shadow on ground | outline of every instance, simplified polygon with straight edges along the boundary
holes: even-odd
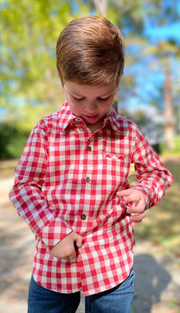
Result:
[[[156,260],[152,255],[148,254],[138,254],[134,259],[134,269],[136,274],[135,285],[135,294],[133,302],[133,307],[135,311],[139,313],[143,312],[150,313],[151,311],[152,305],[160,303],[160,297],[162,292],[164,291],[171,280],[171,276]]]

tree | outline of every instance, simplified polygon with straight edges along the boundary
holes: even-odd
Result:
[[[152,44],[150,48],[151,53],[153,52],[156,56],[159,62],[163,65],[165,77],[164,82],[164,89],[163,87],[164,95],[164,109],[165,125],[165,129],[166,147],[170,150],[174,150],[174,124],[173,95],[173,88],[171,70],[171,63],[170,61],[172,57],[176,58],[180,57],[177,34],[173,32],[167,34],[165,38],[156,38],[156,33],[158,29],[162,29],[167,26],[170,28],[175,23],[179,20],[178,1],[157,0],[159,1],[154,0],[147,3],[146,9],[149,15],[149,19],[151,23],[151,27],[155,26],[154,31],[149,38]]]
[[[108,4],[108,0],[92,0],[92,3],[97,13],[103,16],[105,16],[107,14]]]
[[[142,32],[143,26],[143,19],[144,19],[143,15],[142,0],[133,0],[135,1],[130,0],[128,1],[124,0],[118,1],[120,0],[91,0],[87,2],[85,0],[85,2],[89,4],[91,9],[95,10],[96,13],[107,17],[121,29],[125,29],[134,34],[138,31],[138,32]]]
[[[169,24],[170,26],[179,19],[178,1],[157,0],[147,1],[133,1],[101,0],[103,1],[95,0],[91,0],[97,12],[103,15],[111,16],[120,28],[129,32],[126,42],[127,50],[134,45],[142,46],[142,51],[144,50],[144,46],[150,46],[149,52],[155,54],[157,62],[162,64],[164,68],[165,79],[164,80],[164,107],[165,129],[166,147],[170,150],[174,149],[174,120],[172,91],[173,93],[170,61],[171,56],[179,57],[179,50],[177,43],[174,39],[174,32],[171,33],[169,37],[163,40],[152,40],[155,31],[152,32],[152,29],[158,25],[159,28]],[[142,31],[145,24],[145,16],[151,24],[151,31],[152,34],[150,40]],[[131,86],[136,84],[130,75],[124,82],[124,89],[129,90],[128,86]],[[126,66],[131,60],[135,61],[135,57],[129,54],[129,58],[126,58]],[[130,80],[132,84],[129,84]]]
[[[173,111],[172,92],[172,83],[171,70],[170,61],[168,57],[165,61],[165,71],[164,90],[164,107],[165,125],[166,145],[166,146],[169,150],[173,150],[174,148],[174,116]]]
[[[30,2],[26,0],[19,0],[18,3],[14,0],[0,0],[0,8],[1,12],[0,25],[0,34],[1,38],[0,51],[0,69],[1,73],[0,92],[0,106],[9,109],[9,116],[16,116],[20,119],[22,114],[25,124],[29,124],[29,113],[34,114],[33,111],[36,111],[38,118],[50,111],[49,107],[51,104],[51,111],[58,108],[64,99],[56,68],[55,49],[57,39],[61,31],[77,14],[73,14],[72,1],[68,0],[64,0],[60,1],[56,0],[36,0]],[[82,15],[85,10],[85,6],[82,6]],[[33,126],[29,125],[30,129]]]

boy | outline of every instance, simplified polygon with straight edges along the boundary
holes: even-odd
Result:
[[[28,308],[29,313],[45,313],[76,312],[80,299],[80,290],[85,296],[86,312],[99,313],[130,313],[133,294],[133,247],[134,243],[133,222],[139,222],[145,217],[145,210],[158,202],[172,182],[172,176],[164,167],[135,124],[119,116],[111,107],[124,69],[124,47],[122,35],[118,29],[103,17],[90,16],[72,21],[62,32],[57,42],[57,67],[61,82],[66,94],[66,100],[60,111],[54,113],[40,121],[31,133],[16,170],[15,183],[10,193],[10,197],[19,214],[29,225],[36,237],[36,249],[34,258],[33,275],[30,282]],[[131,162],[135,164],[138,183],[130,189],[127,179]]]

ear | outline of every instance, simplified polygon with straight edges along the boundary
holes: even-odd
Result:
[[[66,81],[62,82],[62,87],[64,90],[65,92],[66,90],[66,82],[64,82]]]
[[[65,82],[61,81],[61,85],[64,90],[64,83]]]

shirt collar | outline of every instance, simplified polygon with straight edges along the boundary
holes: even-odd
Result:
[[[64,132],[66,128],[70,125],[72,121],[76,119],[81,119],[77,117],[72,113],[72,112],[67,102],[67,100],[62,106],[61,110],[59,112],[59,123],[61,131],[62,132]]]
[[[107,114],[106,119],[105,117],[104,123],[108,123],[106,122],[109,121],[112,128],[113,129],[118,132],[120,133],[120,129],[122,121],[122,117],[111,107],[111,108]]]
[[[73,114],[67,102],[67,100],[62,106],[61,110],[59,112],[59,123],[61,131],[62,132],[64,132],[66,128],[70,125],[73,120],[76,120],[77,123],[77,120],[79,124],[83,124],[84,126],[84,121],[79,117]],[[121,119],[122,119],[118,113],[117,114],[113,108],[111,108],[107,114],[105,118],[103,123],[103,127],[105,127],[109,121],[112,128],[113,129],[118,132],[120,133],[120,124]]]

